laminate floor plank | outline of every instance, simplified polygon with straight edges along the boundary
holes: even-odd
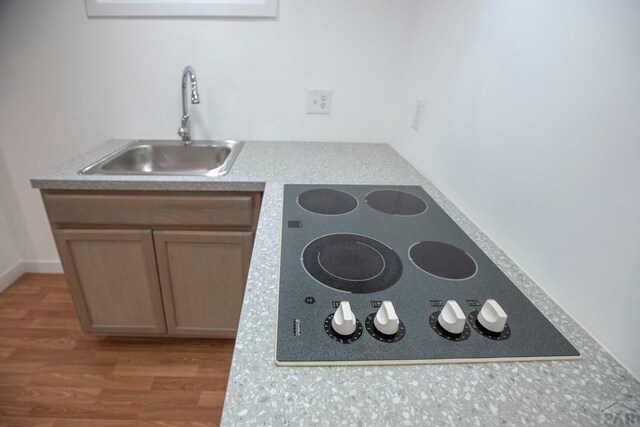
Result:
[[[64,387],[78,387],[95,388],[121,390],[150,390],[154,379],[153,377],[133,377],[113,375],[93,374],[72,374],[50,373],[48,374],[39,374],[34,376],[28,385],[37,386],[46,386],[53,387],[57,386]]]
[[[218,423],[213,421],[208,422],[192,421],[173,421],[151,420],[107,420],[85,419],[61,419],[55,420],[52,427],[139,427],[213,427],[218,425]]]
[[[28,416],[33,408],[33,403],[29,402],[18,402],[14,400],[8,400],[0,399],[0,425],[2,425],[4,417],[24,416]]]
[[[96,351],[93,359],[97,362],[106,362],[132,365],[137,364],[179,363],[183,363],[192,364],[190,363],[203,364],[208,363],[221,364],[225,367],[229,360],[228,351],[218,352],[157,352],[151,353],[144,351]]]
[[[17,396],[19,396],[22,390],[22,388],[17,386],[0,386],[0,402],[5,401],[7,401],[16,400]]]
[[[219,408],[221,409],[223,401],[224,403],[225,392],[223,389],[218,391],[201,391],[199,398],[199,403],[198,401],[199,406]]]
[[[58,387],[50,387],[28,386],[20,389],[20,393],[16,396],[15,400],[19,402],[53,402],[62,400],[65,401],[72,401],[76,403],[89,404],[96,402],[102,390],[98,388]]]
[[[143,404],[146,407],[169,407],[176,406],[181,407],[198,405],[200,401],[200,391],[165,390],[161,391],[157,390],[102,390],[99,395],[99,400],[102,404],[121,405]]]
[[[115,364],[102,364],[91,361],[75,361],[71,362],[56,361],[52,362],[45,362],[43,366],[37,370],[41,373],[49,373],[94,374],[100,374],[107,375],[113,373],[116,366]]]
[[[6,346],[15,347],[23,349],[54,350],[59,350],[63,349],[70,350],[76,348],[77,344],[75,340],[68,338],[36,338],[14,337],[2,337],[2,332],[0,329],[0,346]]]
[[[80,328],[79,321],[75,318],[55,318],[45,319],[39,318],[41,319],[36,319],[31,323],[30,327],[35,328],[49,329],[53,329],[72,330],[76,331]]]
[[[32,375],[31,373],[26,374],[2,373],[0,376],[0,386],[8,386],[25,387],[31,381]]]
[[[27,328],[33,324],[34,320],[25,318],[16,319],[14,318],[5,319],[0,319],[0,326],[4,329]]]
[[[0,360],[3,359],[10,357],[13,353],[14,354],[17,349],[18,348],[6,347],[0,347]]]
[[[7,319],[21,319],[25,317],[29,311],[29,310],[25,308],[17,309],[6,307],[0,309],[0,319],[4,320]]]
[[[207,421],[221,418],[221,410],[212,408],[195,406],[166,406],[162,407],[152,406],[147,406],[142,409],[139,415],[138,419],[145,420],[156,420],[179,421]]]
[[[9,416],[1,418],[0,419],[2,423],[2,427],[53,427],[56,420],[54,419],[39,418],[27,417],[13,417]]]
[[[16,348],[8,357],[12,360],[16,359],[23,361],[36,361],[52,363],[61,362],[59,363],[72,362],[88,362],[94,360],[96,352],[91,350],[74,350],[76,349],[61,350],[49,349],[46,352],[38,349],[20,348]]]
[[[12,373],[23,373],[27,374],[35,372],[44,365],[44,362],[13,360],[5,359],[0,361],[0,375]]]
[[[99,400],[92,403],[83,403],[66,400],[64,401],[35,402],[31,410],[28,415],[34,417],[57,418],[77,418],[100,419],[113,419],[132,420],[137,418],[143,408],[142,404],[122,405],[116,405],[102,404]]]
[[[25,274],[0,295],[0,427],[28,426],[33,427],[130,427],[209,427],[219,425],[234,345],[234,340],[101,337],[91,336],[81,331],[72,300],[63,275]]]
[[[198,365],[192,364],[185,364],[176,363],[172,364],[121,364],[116,365],[113,371],[114,375],[135,376],[168,377],[181,376],[192,377],[196,375],[198,371]]]
[[[214,391],[226,390],[227,382],[227,378],[216,379],[214,378],[204,378],[197,376],[195,377],[160,377],[154,378],[151,388],[153,390],[172,390],[176,389],[185,390]]]

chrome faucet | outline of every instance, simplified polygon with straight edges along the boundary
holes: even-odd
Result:
[[[191,122],[189,112],[189,104],[186,98],[187,83],[190,78],[191,86],[191,104],[199,104],[200,100],[197,88],[197,82],[195,72],[191,66],[186,66],[183,71],[181,87],[182,89],[182,109],[181,126],[178,130],[178,134],[181,138],[185,146],[191,144]]]

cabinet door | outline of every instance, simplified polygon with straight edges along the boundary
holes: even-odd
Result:
[[[166,333],[166,329],[156,265],[152,234],[151,230],[54,230],[54,235],[63,266],[83,329],[88,332],[111,334],[155,334]]]
[[[252,247],[252,232],[159,231],[154,231],[157,259],[168,330],[171,335],[205,336],[225,338],[234,337],[237,330]]]

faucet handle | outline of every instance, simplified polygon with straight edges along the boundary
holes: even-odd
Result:
[[[177,134],[183,139],[183,143],[190,139],[190,131],[189,126],[185,123],[183,121],[183,125],[178,129]]]

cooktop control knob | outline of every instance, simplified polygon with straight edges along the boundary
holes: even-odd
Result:
[[[374,325],[377,330],[383,334],[388,335],[395,335],[398,331],[400,322],[393,305],[391,301],[383,301],[382,304],[378,310],[374,319]]]
[[[463,332],[465,324],[465,316],[461,308],[455,300],[448,300],[438,317],[438,323],[443,329],[452,334],[460,334]]]
[[[496,333],[500,333],[504,330],[506,323],[507,315],[500,305],[494,299],[487,299],[477,317],[478,322],[485,328],[490,331]]]
[[[343,336],[347,336],[351,335],[355,332],[357,323],[356,318],[354,314],[351,309],[349,302],[345,301],[341,301],[339,306],[335,313],[331,322],[332,327],[334,331],[338,334]]]

